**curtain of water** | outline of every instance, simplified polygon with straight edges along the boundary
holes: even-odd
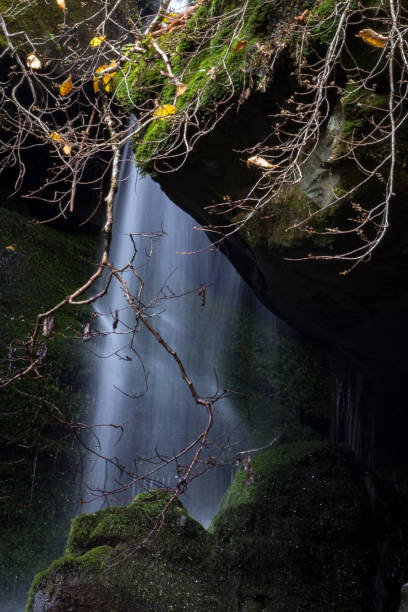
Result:
[[[205,233],[194,229],[195,221],[171,202],[150,178],[138,175],[128,148],[125,152],[116,202],[111,255],[115,267],[122,266],[128,262],[134,249],[128,235],[164,231],[166,235],[154,241],[152,257],[146,255],[151,243],[147,238],[135,237],[138,252],[135,263],[145,283],[143,303],[163,294],[162,287],[169,297],[152,308],[150,321],[177,352],[200,394],[206,398],[222,390],[223,378],[228,367],[226,362],[227,348],[234,331],[234,314],[240,306],[254,302],[251,293],[227,259],[211,246]],[[94,456],[89,461],[86,479],[91,487],[85,493],[85,511],[94,511],[102,506],[99,491],[112,490],[133,479],[125,471],[143,473],[153,466],[141,460],[158,455],[169,456],[186,446],[202,429],[206,421],[205,410],[194,403],[174,361],[147,330],[138,328],[134,336],[134,347],[138,355],[128,347],[135,324],[135,314],[127,307],[121,286],[115,281],[105,297],[95,305],[99,331],[111,333],[116,309],[120,320],[115,332],[100,336],[96,342],[96,352],[102,356],[95,360],[94,396],[95,402],[93,448],[102,455],[113,459],[122,469]],[[191,515],[205,525],[209,524],[223,494],[231,481],[234,469],[229,460],[192,482],[183,500]],[[250,446],[251,440],[234,407],[233,397],[226,397],[216,404],[215,424],[211,433],[212,455],[222,445],[227,447],[226,456]],[[178,477],[175,463],[155,475],[154,481],[144,482],[145,487],[174,487]],[[142,489],[142,484],[136,484],[123,494],[103,498],[105,503],[126,502]],[[137,290],[138,282],[127,272],[127,280],[133,291]],[[259,305],[258,310],[273,323],[274,317]],[[205,307],[199,290],[202,285],[206,288]],[[147,375],[147,389],[139,398],[131,397],[143,392]]]

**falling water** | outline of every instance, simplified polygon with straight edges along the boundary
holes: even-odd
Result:
[[[171,202],[151,179],[139,176],[127,149],[121,167],[120,185],[115,204],[115,219],[110,257],[117,268],[123,266],[132,258],[133,246],[128,234],[133,234],[138,253],[133,264],[145,283],[142,298],[143,303],[162,297],[150,310],[150,322],[178,354],[188,374],[202,397],[209,397],[223,391],[223,379],[228,368],[226,349],[234,330],[234,314],[240,306],[255,301],[251,293],[227,259],[211,246],[205,232],[196,230],[194,220]],[[143,483],[135,482],[131,474],[147,473],[161,457],[171,457],[195,438],[205,426],[206,416],[204,408],[195,404],[175,362],[151,334],[140,325],[135,331],[135,314],[127,305],[119,282],[113,282],[107,295],[95,305],[95,315],[101,336],[96,339],[95,392],[94,435],[90,444],[102,456],[111,458],[116,465],[96,456],[89,460],[86,479],[90,485],[84,496],[87,502],[85,511],[96,511],[104,503],[127,502],[144,487],[175,487],[178,478],[175,462]],[[210,437],[213,447],[207,450],[207,455],[219,454],[222,446],[220,465],[193,481],[183,499],[190,513],[205,526],[209,524],[223,494],[230,484],[234,470],[230,456],[251,444],[248,433],[234,407],[234,397],[225,397],[215,404],[215,422]],[[129,271],[124,274],[133,294],[140,285]],[[130,485],[125,492],[100,497],[100,491],[112,491],[123,485]],[[163,231],[165,236],[152,240],[140,235]],[[205,306],[200,289],[205,286]],[[150,463],[142,460],[150,457]]]

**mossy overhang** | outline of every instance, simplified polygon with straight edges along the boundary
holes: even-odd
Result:
[[[364,419],[384,422],[385,413],[389,421],[387,445],[391,444],[392,430],[401,431],[405,422],[398,405],[404,396],[403,382],[408,365],[408,330],[406,317],[408,290],[405,281],[408,269],[407,209],[408,183],[404,166],[408,149],[403,141],[400,146],[395,191],[391,205],[389,230],[370,260],[346,275],[342,274],[349,266],[347,261],[313,261],[308,254],[336,255],[351,243],[298,230],[286,231],[310,209],[319,204],[311,200],[311,189],[288,191],[279,201],[271,202],[271,210],[244,226],[240,232],[230,235],[219,245],[258,296],[269,308],[295,328],[316,339],[350,365],[364,381],[363,385],[371,389]],[[231,219],[210,214],[210,207],[221,202],[243,200],[259,174],[259,169],[247,167],[242,151],[262,142],[271,131],[272,115],[295,91],[293,47],[288,43],[275,64],[273,77],[265,93],[254,90],[246,101],[228,112],[210,133],[198,140],[181,169],[176,172],[153,172],[152,176],[171,199],[209,230],[210,240],[214,240],[213,226],[227,224]],[[340,70],[336,77],[347,91],[343,99],[333,95],[330,119],[341,109],[340,129],[345,140],[353,130],[364,129],[365,123],[381,115],[388,94],[381,81],[378,94],[353,97],[352,90],[346,83],[346,74]],[[360,179],[347,161],[327,171],[328,187],[339,192]],[[348,42],[364,68],[371,67],[376,60],[375,50],[356,37],[359,25],[351,25]],[[154,170],[145,154],[155,142],[154,128],[165,135],[165,122],[161,121],[137,143],[136,157],[146,170]],[[354,213],[350,201],[321,219],[322,227],[335,226],[341,221],[346,227]],[[379,183],[375,180],[357,194],[367,206],[373,205],[379,198]],[[314,8],[316,19],[329,14],[335,4],[328,0]],[[327,41],[318,34],[311,44],[311,54],[315,45],[322,53],[330,38],[331,32],[326,28]],[[392,389],[392,406],[385,398],[381,388]],[[169,94],[169,86],[164,86],[163,95]],[[157,82],[158,92],[164,84]],[[381,155],[381,147],[373,155]]]

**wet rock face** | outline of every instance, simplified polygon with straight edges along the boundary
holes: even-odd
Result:
[[[398,612],[408,612],[408,583],[402,586],[401,591],[401,599],[400,606]]]

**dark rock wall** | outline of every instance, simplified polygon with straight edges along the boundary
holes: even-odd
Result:
[[[405,456],[405,446],[398,433],[405,425],[403,383],[408,364],[408,335],[407,322],[408,290],[405,281],[408,266],[404,233],[401,228],[407,222],[402,195],[393,208],[393,224],[385,241],[375,254],[372,261],[361,265],[345,277],[339,273],[346,267],[339,262],[303,261],[289,261],[288,258],[301,257],[314,248],[313,239],[301,247],[294,245],[292,249],[269,248],[262,242],[255,243],[244,229],[227,238],[220,246],[263,303],[298,331],[320,342],[333,357],[333,376],[343,388],[353,379],[353,406],[336,418],[333,404],[332,440],[345,440],[355,453],[358,460],[367,465],[380,464],[387,460],[387,445],[394,447],[391,454]],[[223,195],[228,194],[232,200],[240,198],[252,179],[254,170],[247,169],[234,150],[242,148],[246,123],[258,125],[254,118],[264,116],[263,104],[258,107],[258,116],[253,103],[241,107],[239,114],[230,113],[215,131],[201,140],[181,171],[174,174],[159,174],[154,177],[169,197],[206,227],[223,221],[209,213],[207,206],[220,201]],[[260,120],[261,130],[266,126]],[[338,380],[344,375],[345,381]]]

